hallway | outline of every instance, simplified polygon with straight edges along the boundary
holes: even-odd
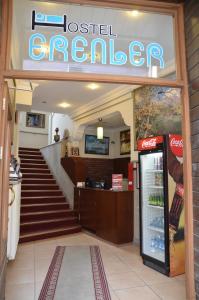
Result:
[[[160,299],[171,300],[181,300],[186,299],[185,294],[185,288],[184,275],[173,278],[169,278],[143,265],[139,253],[139,248],[130,244],[117,247],[85,233],[79,233],[35,242],[26,243],[19,246],[15,262],[9,262],[7,271],[6,300],[37,300],[46,274],[56,247],[59,245],[99,245],[101,252],[111,294],[113,300],[156,300]]]

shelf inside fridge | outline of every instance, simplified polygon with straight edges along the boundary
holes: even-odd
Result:
[[[149,203],[147,206],[151,208],[154,208],[164,210],[164,206],[150,205]]]
[[[163,173],[163,170],[161,169],[162,170],[158,169],[147,169],[144,171],[152,173],[156,172],[159,173]]]
[[[150,230],[162,233],[164,233],[164,229],[157,227],[152,226],[148,226],[148,227]]]
[[[165,187],[161,186],[149,185],[147,187],[154,189],[163,189]]]

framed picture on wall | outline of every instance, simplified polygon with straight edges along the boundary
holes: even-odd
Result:
[[[130,154],[130,129],[122,131],[120,133],[120,155],[129,154]]]
[[[104,155],[109,155],[109,137],[105,137],[101,140],[97,139],[97,136],[93,135],[85,135],[85,153],[87,154]]]
[[[36,113],[28,112],[26,114],[26,127],[39,128],[45,128],[45,114]]]
[[[72,156],[79,156],[79,147],[73,147],[72,146],[71,151]]]

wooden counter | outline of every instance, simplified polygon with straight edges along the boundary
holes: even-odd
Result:
[[[85,228],[93,232],[98,236],[108,241],[119,244],[123,243],[127,243],[133,241],[133,233],[134,217],[133,208],[134,210],[133,192],[127,191],[116,192],[114,191],[97,189],[85,188],[75,188],[74,207],[80,221],[80,224]]]

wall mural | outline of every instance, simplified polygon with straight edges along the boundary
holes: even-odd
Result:
[[[147,86],[134,90],[134,109],[135,131],[135,147],[137,147],[137,140],[143,138],[151,136],[161,135],[170,133],[177,134],[181,134],[182,131],[181,126],[182,111],[181,110],[181,90],[173,88]]]

